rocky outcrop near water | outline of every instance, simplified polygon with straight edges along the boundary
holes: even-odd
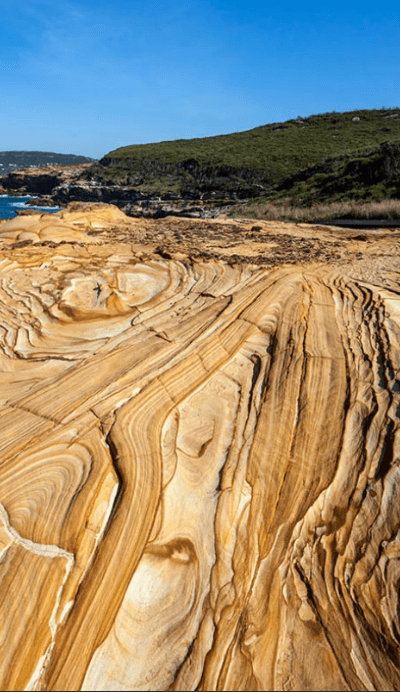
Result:
[[[10,172],[6,175],[0,177],[0,186],[4,192],[20,195],[33,194],[42,195],[51,195],[59,186],[72,184],[91,164],[81,164],[72,166],[60,165],[26,168]]]
[[[162,192],[153,189],[143,190],[121,179],[116,183],[111,180],[105,180],[93,175],[91,167],[87,164],[73,167],[59,166],[21,170],[0,178],[0,191],[6,194],[21,195],[31,194],[39,197],[30,201],[31,205],[50,206],[67,206],[70,202],[106,203],[116,205],[131,217],[162,218],[170,215],[198,218],[211,218],[230,207],[237,199],[237,195],[221,194],[214,191],[200,195],[188,189],[179,194],[172,191]]]
[[[0,386],[0,585],[1,631],[0,688],[6,690],[398,690],[400,685],[399,556],[400,313],[398,260],[400,231],[366,231],[362,237],[349,230],[300,224],[231,222],[227,220],[129,218],[115,206],[74,204],[62,212],[18,217],[0,224],[1,287]]]

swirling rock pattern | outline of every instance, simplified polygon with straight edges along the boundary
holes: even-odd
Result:
[[[258,243],[251,244],[252,227],[202,223],[196,237],[189,222],[171,220],[153,228],[153,236],[174,227],[181,236],[161,257],[147,221],[131,220],[109,207],[68,210],[57,215],[23,217],[0,225],[0,448],[0,686],[1,690],[398,690],[400,685],[400,501],[400,282],[395,254],[396,234],[377,234],[361,240],[341,231],[262,223]],[[297,262],[290,259],[296,239],[308,249]],[[230,234],[232,246],[248,252],[230,252],[222,234]],[[270,254],[281,238],[282,261]],[[316,263],[316,252],[332,259]],[[368,248],[360,259],[360,243]]]

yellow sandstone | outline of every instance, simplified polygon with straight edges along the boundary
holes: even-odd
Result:
[[[399,233],[375,231],[363,235],[332,228],[290,224],[177,219],[130,219],[110,205],[71,205],[65,212],[20,217],[0,224],[0,650],[0,690],[398,690],[400,685],[400,431],[400,276],[398,264]]]

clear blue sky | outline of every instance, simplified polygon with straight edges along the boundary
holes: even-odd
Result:
[[[242,0],[112,0],[71,0],[20,0],[16,5],[0,0],[0,150],[43,150],[99,157],[120,145],[205,136],[244,130],[263,124],[321,112],[399,106],[400,70],[400,18],[398,2],[343,1],[287,0],[281,5],[277,2]]]

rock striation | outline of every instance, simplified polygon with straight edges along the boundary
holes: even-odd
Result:
[[[19,217],[0,224],[0,383],[0,581],[1,627],[0,690],[399,690],[400,468],[400,284],[397,257],[400,233],[367,232],[363,238],[343,229],[263,222],[257,227],[242,223],[172,219],[151,222],[126,217],[120,210],[104,205],[73,205],[59,214]]]

